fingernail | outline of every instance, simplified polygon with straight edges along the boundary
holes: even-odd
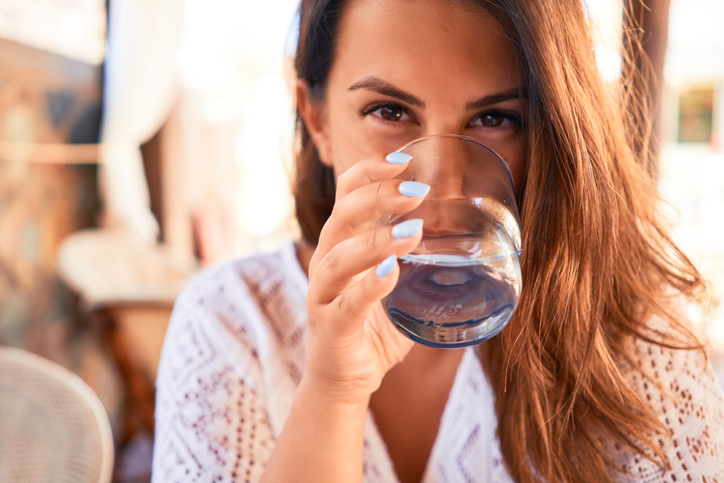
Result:
[[[375,272],[377,276],[381,278],[386,276],[390,274],[396,265],[397,263],[397,258],[395,255],[391,255],[379,264],[376,268]]]
[[[400,223],[394,226],[391,231],[392,235],[396,238],[404,238],[413,236],[417,234],[422,230],[423,224],[423,219],[411,219]]]
[[[413,181],[404,181],[399,187],[399,192],[405,196],[416,197],[422,197],[428,194],[430,190],[430,186],[424,183],[417,182]]]
[[[400,152],[394,152],[386,155],[386,160],[390,163],[398,165],[403,165],[408,163],[412,158],[412,156],[408,154]]]

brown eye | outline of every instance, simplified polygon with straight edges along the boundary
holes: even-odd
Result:
[[[519,128],[523,126],[520,113],[496,109],[492,109],[477,115],[469,124],[470,127],[479,127],[489,129],[504,129],[517,126]]]
[[[392,123],[387,125],[389,127],[397,123],[402,123],[410,121],[416,121],[413,115],[405,106],[392,102],[385,102],[383,103],[376,103],[367,107],[366,109],[358,112],[361,116],[370,116],[377,119],[378,121]]]
[[[397,121],[401,119],[404,113],[403,109],[396,107],[386,106],[388,107],[381,107],[379,110],[379,115],[382,119],[390,121]]]
[[[493,114],[488,114],[480,117],[482,125],[486,127],[499,127],[504,121],[504,117],[499,115]]]

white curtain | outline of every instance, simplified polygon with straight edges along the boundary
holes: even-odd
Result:
[[[159,232],[158,224],[150,209],[150,198],[140,150],[140,146],[155,134],[167,118],[177,96],[176,57],[180,41],[184,0],[110,0],[109,7],[108,53],[105,66],[104,111],[101,132],[101,158],[100,187],[105,206],[106,225],[128,228],[148,243],[154,243]]]

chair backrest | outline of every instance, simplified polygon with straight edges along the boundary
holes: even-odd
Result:
[[[111,481],[114,455],[112,434],[105,409],[93,391],[77,376],[60,365],[25,351],[0,346],[0,482],[26,483],[35,482],[79,482],[107,483]]]

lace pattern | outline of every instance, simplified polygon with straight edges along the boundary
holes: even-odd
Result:
[[[672,436],[655,438],[668,457],[671,468],[666,472],[649,459],[623,453],[620,449],[616,449],[623,473],[619,479],[623,481],[640,482],[724,482],[724,398],[713,369],[701,352],[669,349],[640,340],[630,340],[629,350],[641,370],[634,369],[628,364],[622,364],[629,383],[644,399],[659,417]]]
[[[153,468],[153,482],[258,482],[284,424],[304,367],[304,344],[306,329],[305,296],[309,284],[297,261],[291,243],[278,252],[233,261],[202,273],[186,290],[177,302],[165,341],[157,382],[156,433]],[[638,341],[632,343],[631,352],[670,395],[666,395],[654,382],[630,367],[622,367],[632,387],[638,390],[673,434],[660,442],[671,462],[671,470],[663,472],[651,461],[613,449],[620,464],[620,481],[724,482],[724,399],[713,372],[698,352],[674,351]],[[474,352],[468,349],[459,368],[423,478],[423,483],[510,482],[499,447],[493,394]],[[397,483],[394,467],[372,417],[368,413],[364,445],[364,482],[369,483]]]

